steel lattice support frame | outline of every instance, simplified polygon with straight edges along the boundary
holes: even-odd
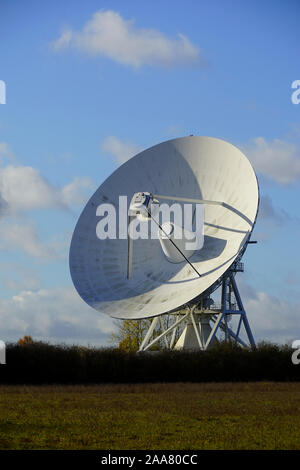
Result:
[[[182,310],[174,313],[175,321],[171,326],[165,329],[163,321],[163,316],[154,317],[142,343],[138,352],[146,351],[163,338],[166,349],[176,349],[175,338],[177,329],[184,321],[187,329],[188,322],[194,332],[197,346],[192,348],[188,343],[181,349],[195,349],[204,350],[208,349],[217,338],[217,334],[221,329],[225,334],[225,341],[233,340],[244,347],[248,347],[255,348],[255,342],[234,276],[234,273],[231,271],[223,276],[221,287],[221,307],[218,312],[211,310],[199,311],[198,307],[199,303],[187,306]],[[212,323],[212,327],[208,336],[204,337],[202,333],[202,328],[204,324],[203,319],[207,322],[207,316]],[[232,315],[238,315],[239,319],[236,331],[230,328],[228,322],[228,317]],[[163,332],[153,339],[153,334],[159,321]],[[248,345],[240,336],[242,324],[244,327],[249,343]],[[168,335],[172,336],[168,342]],[[235,302],[232,302],[233,295]]]
[[[225,333],[225,339],[228,340],[232,338],[243,346],[255,348],[255,342],[240,295],[233,273],[231,272],[228,276],[224,277],[222,283],[222,305],[220,313],[216,319],[212,319],[214,323],[211,334],[207,342],[206,349],[209,347],[216,335],[218,328],[221,328]],[[229,315],[239,315],[239,320],[237,329],[235,333],[228,325],[227,319]],[[245,330],[249,342],[248,346],[240,337],[240,331],[243,323]],[[227,294],[234,295],[238,309],[232,308],[231,299],[227,299]],[[230,305],[227,307],[227,302]]]

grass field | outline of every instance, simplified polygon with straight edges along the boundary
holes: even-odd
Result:
[[[196,449],[300,449],[300,383],[283,383],[262,382],[258,383],[154,384],[83,386],[0,386],[0,449],[103,449],[112,450],[121,449],[142,450],[161,449],[165,450]]]

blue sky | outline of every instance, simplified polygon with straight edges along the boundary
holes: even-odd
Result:
[[[300,104],[291,103],[292,82],[300,79],[299,42],[299,22],[300,5],[298,1],[148,1],[55,1],[50,2],[3,0],[0,5],[0,79],[6,83],[6,104],[0,104],[0,206],[1,210],[0,251],[2,269],[0,275],[0,337],[5,341],[14,341],[28,333],[40,340],[106,344],[113,327],[111,320],[96,313],[82,302],[72,286],[68,265],[68,251],[71,234],[83,206],[92,193],[120,163],[138,151],[170,138],[194,134],[222,138],[240,147],[252,162],[258,175],[262,199],[260,214],[254,236],[260,243],[249,247],[245,255],[246,271],[239,279],[250,321],[257,339],[284,341],[300,338],[300,264],[298,244],[300,232],[299,200],[300,162]]]

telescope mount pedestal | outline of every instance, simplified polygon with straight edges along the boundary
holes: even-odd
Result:
[[[235,273],[239,271],[243,271],[243,263],[237,262],[223,276],[221,286],[221,302],[219,307],[211,300],[209,296],[203,297],[182,307],[180,310],[154,317],[141,345],[139,351],[140,352],[149,350],[154,344],[162,340],[166,348],[172,350],[207,350],[214,342],[218,342],[217,332],[223,331],[226,342],[233,341],[245,347],[250,347],[255,348],[255,343],[247,317],[235,279]],[[233,315],[238,316],[237,328],[234,330],[229,323]],[[174,318],[173,323],[166,327],[164,319],[165,315]],[[243,327],[248,343],[239,336]],[[154,333],[159,323],[161,327],[161,333],[155,336]],[[179,325],[184,326],[178,338]]]

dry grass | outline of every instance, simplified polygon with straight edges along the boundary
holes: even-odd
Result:
[[[286,383],[260,382],[259,383],[139,384],[80,386],[0,386],[0,449],[141,449],[145,450],[158,449],[170,450],[189,449],[300,449],[300,383]]]

